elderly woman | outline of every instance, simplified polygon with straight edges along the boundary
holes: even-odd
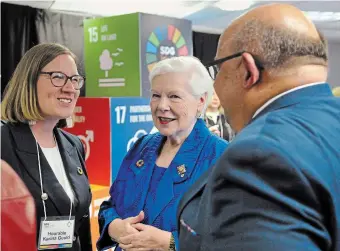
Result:
[[[150,74],[151,90],[151,99],[150,104],[154,123],[159,132],[145,136],[136,142],[123,161],[117,177],[110,190],[111,198],[102,204],[99,214],[100,238],[97,243],[97,248],[102,251],[113,246],[118,246],[117,250],[178,250],[178,241],[176,221],[177,206],[182,195],[201,175],[208,175],[209,170],[227,147],[227,142],[213,134],[209,131],[201,117],[205,110],[213,91],[213,85],[208,73],[199,60],[193,57],[176,57],[159,61]]]
[[[81,88],[84,83],[84,78],[78,74],[74,54],[66,47],[56,44],[40,44],[30,49],[20,61],[7,87],[1,108],[2,112],[1,116],[7,123],[1,127],[1,158],[9,164],[24,182],[35,201],[36,213],[37,239],[38,248],[57,250],[61,248],[66,251],[92,251],[88,216],[91,200],[91,193],[85,167],[83,146],[79,138],[58,128],[66,124],[66,119],[72,115]]]

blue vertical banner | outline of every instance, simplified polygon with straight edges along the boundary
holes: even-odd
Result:
[[[153,123],[151,111],[149,104],[150,100],[149,98],[135,97],[127,98],[110,98],[111,122],[111,181],[113,182],[117,176],[121,163],[127,152],[140,137],[150,133],[153,128]]]

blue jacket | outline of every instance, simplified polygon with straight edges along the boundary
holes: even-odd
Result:
[[[263,251],[273,250],[278,251],[296,250],[311,251],[340,251],[340,99],[333,97],[328,84],[319,84],[294,91],[279,98],[269,105],[244,128],[229,145],[228,148],[217,163],[208,179],[199,181],[184,195],[179,207],[178,215],[180,250],[210,251],[238,251],[242,250]],[[198,235],[192,235],[185,225],[195,230]],[[180,219],[186,223],[182,225]]]
[[[209,132],[203,120],[199,119],[190,134],[184,142],[160,181],[155,196],[155,206],[149,209],[148,221],[146,224],[153,225],[157,222],[157,226],[161,229],[172,233],[175,239],[176,245],[178,248],[178,240],[176,220],[177,207],[182,194],[206,171],[211,168],[227,147],[227,142]],[[116,218],[125,218],[138,215],[140,211],[144,209],[145,202],[156,160],[160,149],[166,138],[160,134],[156,133],[142,138],[138,141],[128,153],[123,161],[117,177],[110,190],[111,199],[105,202],[101,206],[99,214],[100,237],[97,243],[98,250],[104,250],[118,244],[111,240],[108,234],[108,226]],[[185,172],[180,172],[177,168],[185,164]],[[144,160],[142,167],[136,163],[140,160]],[[160,223],[158,220],[161,216],[163,219]]]

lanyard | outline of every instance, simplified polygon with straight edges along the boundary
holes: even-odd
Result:
[[[44,213],[44,219],[45,221],[47,217],[46,210],[45,200],[47,200],[47,194],[45,193],[44,192],[42,178],[41,166],[40,159],[39,148],[38,143],[33,133],[32,131],[32,133],[35,139],[36,143],[37,152],[38,160],[39,174],[40,178],[41,196],[42,201],[43,205]],[[72,203],[73,205],[71,198],[70,199],[70,209],[69,220],[71,219],[72,209]],[[59,150],[57,142],[56,143],[58,151],[59,153]],[[67,183],[66,181],[65,184]],[[64,178],[65,180],[65,177]]]

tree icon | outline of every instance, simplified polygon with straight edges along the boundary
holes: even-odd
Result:
[[[113,63],[113,61],[110,55],[110,54],[109,50],[105,49],[100,56],[99,60],[100,62],[100,68],[105,71],[105,76],[107,79],[108,75],[108,71],[112,69]]]

